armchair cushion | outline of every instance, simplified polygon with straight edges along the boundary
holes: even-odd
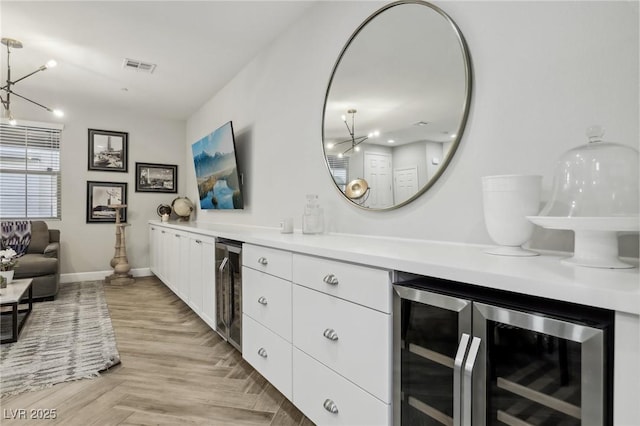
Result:
[[[31,221],[31,240],[27,249],[27,253],[35,253],[42,254],[49,243],[49,232],[47,224],[43,221]]]
[[[23,256],[18,259],[18,264],[15,270],[15,279],[24,278],[29,278],[53,274],[56,274],[58,270],[58,259],[54,257],[45,257],[41,254],[35,254],[31,253]]]

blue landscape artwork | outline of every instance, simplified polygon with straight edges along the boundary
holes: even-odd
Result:
[[[243,209],[243,203],[237,166],[234,137],[232,123],[228,122],[210,134],[192,144],[192,150],[199,195],[201,209]]]

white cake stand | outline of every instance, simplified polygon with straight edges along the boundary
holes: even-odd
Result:
[[[574,251],[573,257],[561,261],[565,263],[588,267],[617,269],[630,268],[635,266],[620,261],[618,257],[618,242],[617,233],[625,231],[631,232],[640,230],[640,220],[639,216],[631,217],[562,217],[526,216],[530,221],[545,228],[552,229],[571,230],[575,232]]]

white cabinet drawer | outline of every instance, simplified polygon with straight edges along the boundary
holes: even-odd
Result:
[[[292,348],[291,344],[258,323],[246,315],[243,315],[243,334],[242,338],[243,358],[250,364],[286,397],[290,400],[292,399]]]
[[[322,363],[344,376],[386,403],[391,402],[391,361],[392,349],[391,332],[392,324],[391,315],[383,313],[293,284],[293,344]]]
[[[243,289],[242,306],[243,312],[273,331],[291,343],[291,323],[292,309],[291,282],[252,269],[247,267],[243,267]]]
[[[259,271],[267,273],[287,280],[291,280],[292,256],[291,252],[247,244],[243,244],[243,265]]]
[[[390,271],[357,265],[304,255],[293,254],[293,282],[329,294],[387,313],[391,313],[392,292],[390,282]]]
[[[363,425],[370,426],[391,424],[391,405],[383,403],[341,376],[337,374],[299,350],[294,347],[293,352],[293,388],[294,392],[293,402],[310,420],[319,425],[343,425],[347,426]],[[331,401],[337,410],[336,414],[330,411],[324,406],[331,407]]]

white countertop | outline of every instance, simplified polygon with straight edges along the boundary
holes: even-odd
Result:
[[[406,272],[565,301],[640,315],[640,279],[637,261],[633,261],[635,268],[618,270],[589,268],[561,263],[560,259],[568,255],[548,254],[526,258],[489,255],[482,251],[489,246],[445,242],[338,234],[307,235],[299,233],[281,234],[278,229],[236,225],[189,222],[171,222],[149,221],[150,224],[260,245],[398,271]]]

